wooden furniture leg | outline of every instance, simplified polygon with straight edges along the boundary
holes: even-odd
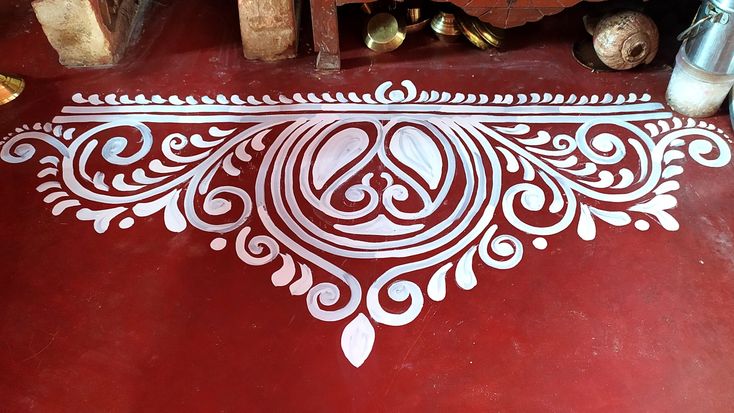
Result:
[[[337,12],[337,8],[335,0],[312,0],[312,20],[314,44],[315,49],[318,53],[316,64],[316,69],[333,70],[338,70],[340,66],[339,37]]]

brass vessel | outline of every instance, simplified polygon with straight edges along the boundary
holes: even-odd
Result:
[[[18,97],[23,91],[25,86],[25,82],[22,78],[18,77],[0,74],[0,106],[8,103]]]
[[[483,39],[486,42],[490,45],[497,48],[501,47],[504,41],[504,30],[497,28],[485,23],[478,19],[475,16],[472,20],[472,24],[476,31]]]
[[[417,7],[409,7],[406,11],[407,19],[409,24],[413,24],[417,23],[422,20],[421,19],[422,15],[422,11],[421,8]]]
[[[455,15],[452,13],[441,11],[431,20],[431,27],[439,39],[445,42],[457,42],[461,37],[461,31],[457,22]]]
[[[364,41],[368,48],[377,52],[388,52],[394,50],[402,44],[406,35],[406,28],[403,21],[389,13],[379,13],[372,16],[369,20],[365,28],[364,37]]]
[[[465,14],[458,15],[458,22],[462,33],[472,44],[485,51],[489,46],[497,47],[501,47],[504,39],[504,31],[482,22],[479,18]]]
[[[490,45],[485,41],[471,17],[467,15],[460,15],[457,20],[460,29],[462,33],[473,45],[482,50],[488,49]]]
[[[416,6],[420,3],[413,2],[408,4],[405,10],[407,23],[406,28],[406,33],[414,33],[423,30],[431,22],[431,12],[430,8],[424,8]]]
[[[410,24],[406,25],[406,32],[408,33],[412,33],[420,31],[426,28],[427,27],[431,20],[430,18],[426,18],[422,20],[415,23]]]

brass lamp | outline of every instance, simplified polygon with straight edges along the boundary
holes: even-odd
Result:
[[[22,78],[18,77],[0,74],[0,106],[8,103],[18,97],[22,92],[25,86],[25,82]]]

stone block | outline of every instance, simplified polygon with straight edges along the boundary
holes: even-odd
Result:
[[[297,50],[299,0],[238,0],[239,16],[244,55],[247,59],[274,60],[295,57]]]
[[[50,43],[58,53],[61,64],[68,66],[85,66],[108,65],[116,63],[126,48],[137,15],[146,0],[34,0],[32,4],[37,17]]]

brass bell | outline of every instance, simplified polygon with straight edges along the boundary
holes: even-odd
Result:
[[[22,78],[18,77],[0,74],[0,106],[8,103],[18,97],[23,91],[25,86],[25,82]]]

